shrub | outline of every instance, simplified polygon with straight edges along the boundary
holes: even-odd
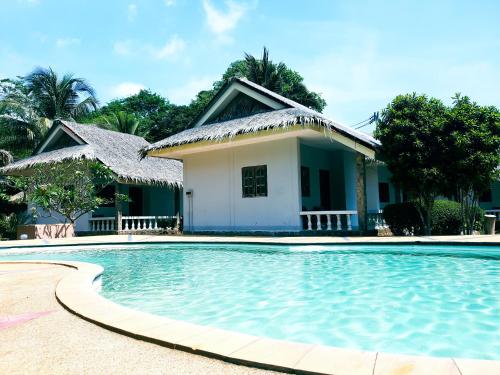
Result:
[[[17,238],[17,226],[23,223],[23,219],[21,215],[17,215],[12,213],[7,215],[0,214],[0,240],[4,239],[13,240]]]
[[[412,202],[405,202],[403,203],[397,203],[386,205],[383,210],[383,216],[385,221],[394,235],[411,235],[420,234],[422,231],[422,224],[416,205]]]
[[[431,213],[432,217],[432,235],[456,235],[461,233],[462,227],[461,208],[459,202],[444,200],[436,200]]]

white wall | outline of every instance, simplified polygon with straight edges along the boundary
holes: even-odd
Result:
[[[287,230],[301,230],[299,179],[300,158],[298,140],[295,138],[267,142],[206,153],[202,153],[189,156],[184,159],[184,210],[185,230],[208,231]],[[267,165],[268,197],[242,198],[242,167]],[[189,203],[186,194],[190,189],[193,193],[192,223],[189,214]]]
[[[36,224],[53,224],[64,223],[66,222],[65,218],[61,215],[54,212],[50,214],[46,211],[39,208],[38,207],[38,211],[41,215],[37,217]],[[91,213],[87,213],[76,220],[75,225],[75,232],[90,231],[89,224],[89,220],[91,216]],[[29,203],[26,211],[27,215],[31,215],[32,209],[35,206]]]

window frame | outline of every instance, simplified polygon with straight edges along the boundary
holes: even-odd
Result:
[[[242,198],[250,198],[267,197],[268,195],[267,165],[260,165],[256,166],[250,166],[242,167]]]

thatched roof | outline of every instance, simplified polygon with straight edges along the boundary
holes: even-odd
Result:
[[[147,157],[140,159],[139,154],[140,150],[151,144],[141,137],[103,129],[96,126],[79,124],[67,121],[57,121],[53,129],[60,126],[65,130],[81,141],[81,145],[67,147],[47,152],[41,152],[30,157],[13,163],[0,169],[1,173],[11,175],[20,175],[36,165],[62,162],[66,160],[82,159],[82,158],[99,161],[111,169],[116,175],[117,181],[124,183],[137,184],[146,184],[175,185],[182,186],[182,163],[175,160]],[[50,130],[49,135],[55,130]]]
[[[319,126],[325,129],[326,134],[333,133],[339,133],[371,149],[377,149],[380,145],[379,141],[367,134],[340,124],[328,119],[320,113],[310,109],[292,100],[286,98],[245,79],[237,78],[224,86],[211,103],[215,102],[215,99],[235,81],[261,93],[285,105],[287,108],[268,111],[230,120],[203,125],[183,131],[144,148],[143,155],[150,151],[203,141],[220,141],[242,134],[274,129],[281,129],[297,125],[301,125],[305,128],[313,126]]]

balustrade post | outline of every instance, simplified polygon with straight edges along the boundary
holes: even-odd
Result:
[[[350,231],[352,230],[351,221],[351,214],[347,214],[347,230]]]
[[[154,220],[154,225],[153,229],[156,230],[158,230],[158,218],[155,216],[153,220]]]
[[[336,214],[337,224],[337,230],[340,231],[342,230],[341,216],[340,214]]]
[[[124,219],[125,223],[125,227],[124,230],[127,231],[129,230],[129,225],[128,218],[126,218]]]
[[[309,214],[307,214],[308,226],[307,230],[308,229],[310,232],[312,229],[312,224],[311,215]]]
[[[327,216],[327,230],[330,231],[332,230],[331,221],[331,215],[329,214],[325,215]]]
[[[321,216],[320,214],[316,214],[317,220],[317,228],[315,228],[319,231],[323,230],[322,229],[321,222]]]
[[[135,219],[133,216],[131,219],[131,230],[134,231],[136,229],[135,224]]]

